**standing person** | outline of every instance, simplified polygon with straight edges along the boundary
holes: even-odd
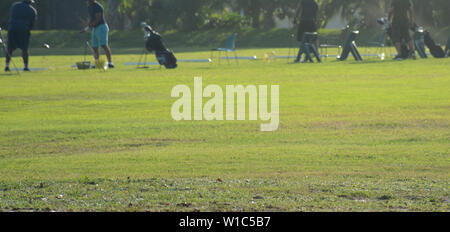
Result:
[[[9,22],[8,31],[8,47],[6,57],[6,63],[5,72],[9,72],[10,70],[9,64],[10,66],[11,57],[14,51],[19,47],[22,51],[22,56],[24,64],[24,71],[30,71],[28,66],[29,58],[29,44],[31,35],[30,31],[33,27],[35,23],[37,15],[37,12],[35,8],[30,5],[34,3],[34,0],[23,0],[23,1],[14,3],[11,8],[11,14]]]
[[[317,32],[317,23],[319,20],[319,7],[315,0],[301,0],[297,8],[295,15],[294,24],[296,24],[298,15],[300,15],[300,22],[298,28],[297,40],[301,42],[302,42],[304,33],[307,32]],[[316,48],[318,49],[318,40],[316,40],[315,43]],[[299,58],[298,58],[293,62],[300,62]]]
[[[414,59],[418,59],[415,53],[415,47],[413,42],[409,33],[409,29],[414,27],[414,15],[413,6],[410,0],[393,0],[391,8],[388,19],[392,24],[392,40],[396,48],[398,55],[393,59],[398,60],[402,60],[402,57],[410,57]],[[407,43],[409,47],[409,54],[402,54],[402,50],[401,48],[403,43]]]
[[[115,68],[112,62],[112,58],[111,51],[108,45],[108,38],[109,28],[106,22],[104,14],[104,9],[101,4],[94,0],[88,0],[89,5],[88,9],[90,17],[89,25],[82,31],[82,33],[87,31],[90,27],[92,30],[92,45],[94,52],[94,57],[96,61],[99,60],[100,55],[99,52],[99,47],[102,47],[104,50],[108,60],[108,68]]]

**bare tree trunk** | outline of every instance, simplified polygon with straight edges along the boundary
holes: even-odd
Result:
[[[421,25],[428,26],[432,26],[433,24],[433,6],[431,5],[431,1],[425,1],[421,0],[419,1],[415,1],[414,5],[415,11],[415,18],[417,23]]]
[[[107,17],[107,21],[111,29],[124,29],[122,28],[121,27],[121,16],[118,10],[120,2],[119,0],[108,0],[106,1],[108,12]]]
[[[381,3],[378,1],[368,0],[364,2],[363,2],[361,6],[361,13],[363,17],[363,22],[361,22],[363,25],[369,28],[376,28],[378,24],[376,20],[380,17],[383,16],[383,11],[381,7]]]
[[[271,9],[266,9],[264,12],[264,16],[263,21],[264,29],[273,29],[271,28],[275,27],[274,15],[274,11],[273,8]]]
[[[259,1],[255,0],[250,0],[249,3],[250,3],[249,12],[252,19],[252,24],[253,28],[259,28],[260,26],[260,9]]]

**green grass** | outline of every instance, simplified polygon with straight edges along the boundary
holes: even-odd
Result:
[[[126,62],[136,62],[139,55],[115,55],[116,69],[105,72],[72,70],[69,65],[81,60],[83,56],[64,56],[32,57],[32,66],[51,68],[47,71],[14,75],[0,74],[0,211],[286,211],[449,211],[450,145],[450,86],[449,59],[437,59],[397,62],[372,59],[359,63],[353,61],[339,62],[330,59],[323,64],[288,65],[284,59],[265,64],[261,61],[243,61],[237,64],[181,64],[177,70],[160,70],[157,66],[144,71],[122,65]],[[280,129],[266,134],[259,131],[260,121],[222,121],[174,122],[170,115],[170,107],[176,99],[170,98],[171,89],[180,83],[193,87],[194,76],[202,76],[204,87],[208,84],[280,85]],[[279,55],[287,55],[287,49],[240,50],[240,55],[262,55],[273,50]],[[179,59],[209,57],[209,52],[177,53]]]

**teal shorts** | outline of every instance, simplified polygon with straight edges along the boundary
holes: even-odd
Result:
[[[92,47],[94,48],[98,48],[104,46],[108,46],[108,38],[109,28],[107,24],[101,24],[93,29],[92,34]]]

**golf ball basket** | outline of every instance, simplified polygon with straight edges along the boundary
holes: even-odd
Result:
[[[78,70],[83,70],[90,69],[91,67],[91,62],[89,61],[84,61],[82,62],[77,62],[76,65]]]
[[[78,70],[82,70],[93,69],[93,68],[106,71],[108,68],[108,63],[105,61],[101,59],[96,60],[95,63],[93,63],[89,61],[87,61],[86,56],[87,58],[88,50],[90,50],[91,51],[93,55],[95,55],[94,52],[93,48],[91,46],[88,41],[85,44],[84,57],[83,61],[78,62],[76,63],[76,67]]]

